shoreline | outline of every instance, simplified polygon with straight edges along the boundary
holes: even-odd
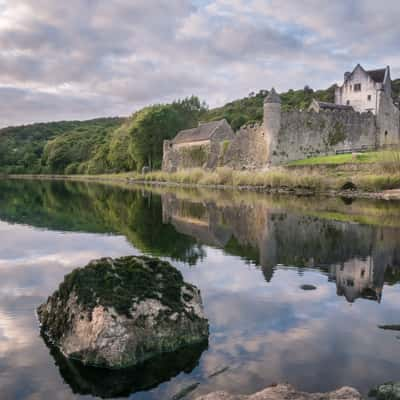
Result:
[[[197,188],[209,189],[214,190],[245,191],[269,194],[274,194],[298,196],[314,196],[337,197],[352,199],[356,199],[387,200],[387,201],[400,200],[400,189],[391,189],[380,191],[367,191],[355,189],[345,190],[338,190],[334,189],[324,190],[317,190],[310,188],[301,187],[295,188],[290,188],[284,185],[277,187],[271,187],[264,185],[240,185],[218,184],[184,183],[183,182],[148,180],[126,176],[111,175],[63,175],[53,174],[49,175],[43,174],[12,174],[8,175],[0,175],[0,179],[7,180],[43,180],[66,181],[89,182],[109,184],[119,184],[148,186],[192,189]]]

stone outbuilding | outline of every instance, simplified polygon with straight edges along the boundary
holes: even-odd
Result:
[[[218,166],[218,162],[224,151],[224,146],[228,145],[235,135],[231,127],[227,121],[225,119],[206,123],[200,123],[198,127],[181,131],[176,136],[173,140],[164,140],[163,171],[173,172],[182,169],[200,167],[212,169]]]
[[[315,99],[313,99],[308,109],[308,111],[320,112],[323,111],[354,111],[354,109],[349,105],[343,105],[327,102],[318,101]]]

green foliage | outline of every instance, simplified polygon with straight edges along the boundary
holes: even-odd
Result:
[[[235,131],[250,121],[262,121],[263,117],[263,109],[264,99],[269,92],[262,90],[255,95],[252,95],[248,97],[228,103],[222,107],[216,108],[208,111],[202,118],[204,122],[226,119]]]
[[[84,268],[77,268],[65,277],[56,294],[63,301],[67,300],[72,292],[76,293],[78,302],[88,309],[92,309],[99,304],[105,307],[114,307],[118,313],[129,315],[133,303],[138,303],[147,299],[155,299],[171,309],[171,313],[176,312],[185,312],[181,299],[181,289],[183,285],[189,285],[184,283],[181,273],[167,262],[155,258],[130,256],[113,260],[109,259],[103,259],[92,262]]]
[[[314,91],[307,87],[302,90],[290,90],[287,92],[281,94],[282,108],[283,111],[288,111],[296,109],[300,109],[304,110],[308,108],[314,98],[315,99],[321,101],[330,102],[334,102],[334,86],[332,86],[326,90],[322,90]]]
[[[195,127],[198,123],[199,119],[206,111],[206,106],[196,97],[192,96],[183,100],[175,102],[171,104],[150,106],[145,108],[134,114],[127,125],[127,131],[131,137],[131,142],[132,156],[136,164],[137,169],[139,170],[146,165],[154,169],[160,168],[162,163],[163,141],[167,139],[172,139],[180,130]]]
[[[44,123],[5,128],[0,130],[0,172],[7,173],[41,173],[52,172],[62,173],[69,164],[78,163],[91,155],[97,142],[102,140],[108,131],[115,129],[124,121],[120,118],[105,118],[81,122],[80,121]],[[68,170],[72,170],[76,167],[72,167]]]
[[[260,90],[256,95],[252,94],[245,98],[228,103],[222,107],[216,108],[209,111],[204,115],[203,120],[208,121],[219,120],[225,118],[236,132],[242,126],[254,122],[261,122],[263,118],[263,106],[265,97],[269,94],[267,90]],[[314,98],[320,101],[334,102],[334,85],[325,90],[315,91],[306,86],[303,90],[291,90],[280,94],[282,105],[282,110],[285,111],[296,109],[307,109]]]

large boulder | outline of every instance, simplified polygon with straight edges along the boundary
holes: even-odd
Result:
[[[78,360],[87,365],[109,368],[123,368],[135,365],[162,353],[174,351],[182,347],[207,340],[209,331],[208,322],[204,314],[200,292],[196,287],[183,281],[182,274],[168,263],[154,258],[133,256],[116,259],[106,258],[93,261],[83,268],[78,268],[66,276],[56,292],[43,304],[37,309],[42,333],[67,357]]]
[[[225,392],[216,392],[197,398],[197,400],[361,400],[362,398],[360,394],[356,389],[349,387],[343,387],[335,391],[324,393],[309,393],[297,391],[291,385],[285,384],[279,384],[281,385],[272,386],[252,395],[231,395]]]

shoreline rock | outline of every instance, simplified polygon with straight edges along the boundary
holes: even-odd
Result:
[[[356,389],[349,387],[343,387],[335,391],[324,393],[311,393],[296,391],[294,387],[288,384],[281,384],[269,387],[259,392],[252,395],[234,395],[224,392],[216,392],[203,396],[197,398],[196,400],[361,400],[362,398],[361,394]]]
[[[167,262],[148,257],[132,257],[115,259],[105,258],[90,262],[86,267],[76,269],[66,276],[58,289],[47,301],[38,308],[38,315],[41,326],[41,331],[65,356],[88,365],[105,368],[124,368],[133,366],[160,354],[174,351],[182,347],[207,340],[209,332],[208,322],[204,314],[200,291],[194,286],[183,281],[181,273]]]

